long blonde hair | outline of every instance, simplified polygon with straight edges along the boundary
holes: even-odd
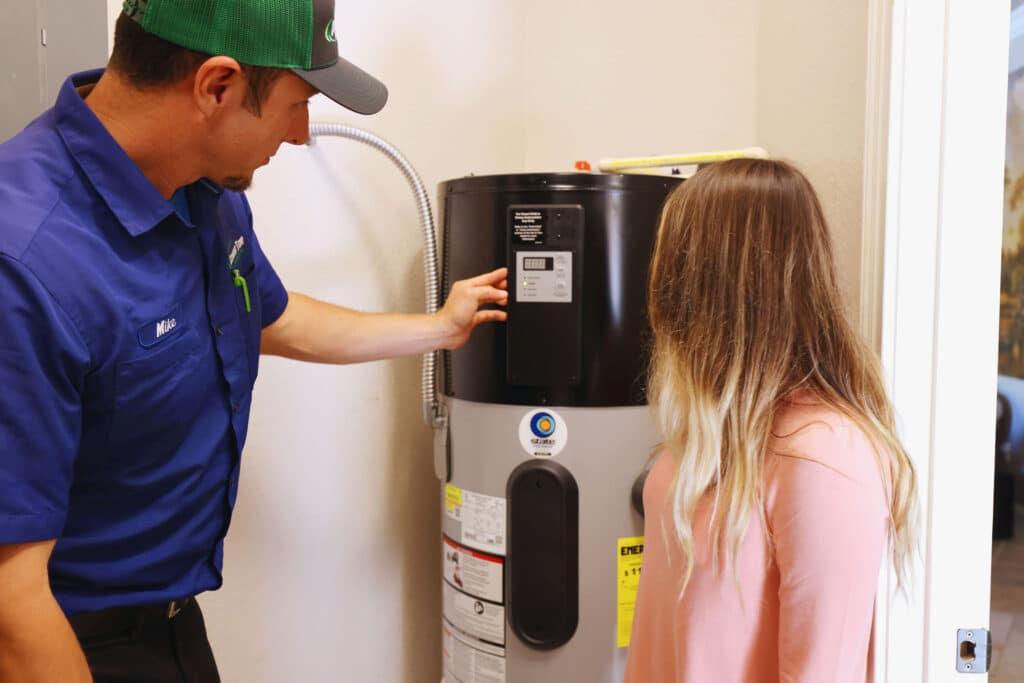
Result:
[[[734,570],[739,547],[754,513],[767,531],[762,483],[764,463],[775,415],[788,395],[799,389],[809,390],[818,402],[852,419],[874,443],[882,479],[889,494],[890,546],[900,585],[904,585],[916,539],[918,514],[914,468],[895,431],[894,414],[884,388],[879,361],[847,320],[837,280],[831,242],[821,206],[808,180],[790,164],[776,160],[736,159],[705,167],[670,194],[663,211],[649,279],[649,315],[654,335],[648,397],[678,469],[671,490],[672,515],[686,564],[681,586],[684,592],[694,565],[693,513],[700,498],[711,492],[714,496],[710,535],[715,566],[721,553]]]

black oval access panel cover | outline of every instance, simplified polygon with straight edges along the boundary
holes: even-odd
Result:
[[[537,459],[525,462],[512,471],[507,484],[508,516],[508,546],[506,580],[506,591],[509,626],[523,642],[534,648],[549,649],[562,646],[572,638],[578,625],[579,609],[579,499],[577,483],[569,471],[554,461]]]

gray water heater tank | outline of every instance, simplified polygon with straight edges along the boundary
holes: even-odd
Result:
[[[442,482],[442,634],[445,683],[619,683],[623,676],[643,547],[641,515],[632,502],[633,488],[659,441],[646,405],[645,380],[650,332],[646,316],[647,275],[661,207],[678,180],[659,176],[564,173],[468,177],[441,183],[444,296],[454,281],[504,266],[509,268],[508,323],[479,327],[465,347],[445,354],[442,376],[449,425],[435,452],[436,471]]]

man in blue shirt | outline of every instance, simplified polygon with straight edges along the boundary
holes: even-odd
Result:
[[[308,142],[308,99],[319,91],[355,111],[374,114],[386,101],[384,85],[337,56],[331,0],[242,0],[226,3],[173,0],[128,0],[116,28],[115,47],[107,70],[72,75],[52,108],[0,148],[0,495],[0,681],[217,681],[216,669],[194,595],[221,586],[222,546],[237,492],[239,467],[260,353],[331,363],[359,362],[461,346],[477,324],[505,319],[505,312],[479,307],[506,301],[505,269],[455,284],[444,308],[436,316],[364,314],[286,291],[258,243],[243,190],[281,144]]]

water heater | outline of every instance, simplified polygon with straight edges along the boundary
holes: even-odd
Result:
[[[468,177],[443,182],[439,190],[443,220],[443,295],[454,281],[507,265],[509,272],[508,323],[478,327],[464,348],[445,354],[442,376],[448,424],[435,449],[435,468],[442,483],[443,683],[619,683],[623,676],[643,547],[641,515],[634,501],[634,488],[658,440],[646,403],[645,380],[650,332],[646,316],[646,283],[660,209],[678,180],[661,176],[558,173]]]

